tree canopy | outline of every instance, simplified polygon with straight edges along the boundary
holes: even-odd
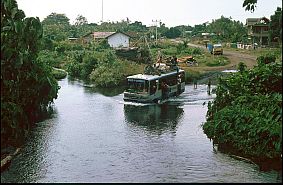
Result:
[[[245,10],[248,11],[254,12],[255,8],[256,8],[257,0],[244,0],[243,5],[244,8],[245,6]]]
[[[43,32],[42,26],[38,18],[30,17],[26,19],[23,11],[18,9],[17,1],[13,0],[2,0],[1,3],[1,147],[7,145],[16,145],[16,143],[23,140],[32,124],[39,119],[40,113],[45,110],[48,105],[56,98],[59,87],[57,82],[51,73],[51,66],[49,66],[44,62],[37,61],[37,55],[39,51]]]

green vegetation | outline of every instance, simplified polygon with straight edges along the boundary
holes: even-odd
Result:
[[[257,0],[244,0],[243,5],[241,6],[245,7],[245,10],[248,11],[254,12],[255,8],[256,8]]]
[[[67,72],[61,69],[53,68],[52,72],[52,76],[53,75],[55,79],[60,80],[58,79],[63,79],[67,76]]]
[[[102,43],[92,44],[82,50],[73,50],[66,53],[67,60],[69,60],[64,66],[68,72],[71,77],[75,77],[84,80],[93,82],[96,86],[101,87],[105,87],[116,86],[120,84],[125,80],[128,75],[136,73],[141,73],[144,65],[129,60],[125,60],[118,57],[112,49],[103,42]]]
[[[282,8],[278,7],[274,14],[270,16],[270,20],[269,27],[270,25],[269,35],[269,39],[271,43],[281,43],[282,46]]]
[[[218,58],[214,58],[210,61],[206,62],[206,65],[211,67],[216,66],[224,66],[228,64],[229,64],[229,60],[225,57],[216,57]]]
[[[120,85],[124,85],[126,81],[126,77],[137,73],[141,73],[143,70],[142,65],[140,65],[130,61],[124,61],[119,59],[115,59],[115,61],[111,63],[106,61],[98,66],[90,75],[90,79],[96,86],[101,87],[111,87]]]
[[[173,43],[169,41],[166,41],[158,43],[159,44],[155,46],[151,49],[153,58],[157,58],[158,52],[159,50],[163,57],[164,58],[175,56],[179,58],[184,56],[193,55],[195,56],[203,54],[203,51],[199,48],[191,47],[187,46],[187,40],[184,40],[180,43]]]
[[[21,145],[32,125],[39,120],[42,114],[48,111],[48,108],[55,98],[57,98],[57,93],[59,88],[56,80],[53,76],[51,66],[41,60],[37,60],[38,51],[39,51],[43,32],[41,24],[38,18],[25,18],[25,15],[23,11],[18,9],[17,2],[14,0],[3,0],[1,3],[1,148],[9,145],[16,146]]]
[[[203,129],[208,138],[212,139],[215,144],[219,144],[219,148],[226,148],[226,151],[238,154],[250,158],[259,163],[266,161],[270,162],[274,160],[281,164],[282,144],[282,62],[275,62],[275,55],[269,55],[258,57],[258,65],[250,70],[246,70],[246,66],[240,63],[239,72],[225,78],[219,78],[219,83],[216,89],[216,97],[213,102],[208,105],[207,120],[203,125]]]
[[[59,14],[53,12],[42,21],[43,31],[42,49],[39,54],[38,58],[53,67],[58,68],[65,69],[71,77],[75,77],[89,81],[92,73],[92,82],[96,85],[101,86],[113,86],[121,83],[123,78],[128,74],[133,74],[130,70],[122,73],[121,65],[134,62],[140,64],[139,69],[146,63],[156,61],[158,52],[162,53],[164,59],[167,57],[175,56],[179,58],[184,56],[193,55],[197,60],[199,66],[203,67],[208,66],[208,67],[223,66],[229,64],[229,60],[222,56],[213,57],[203,54],[202,50],[198,48],[190,48],[186,44],[196,39],[199,40],[202,32],[216,33],[210,38],[210,42],[232,42],[247,41],[247,31],[243,23],[221,16],[221,18],[213,20],[210,24],[205,23],[193,26],[179,26],[168,28],[162,21],[157,28],[158,38],[159,38],[156,44],[155,32],[155,28],[144,25],[137,21],[123,20],[119,22],[104,22],[99,25],[94,23],[88,23],[87,19],[82,15],[78,15],[74,24],[70,24],[69,18],[64,14]],[[105,41],[101,43],[97,43],[81,44],[81,38],[94,31],[120,31],[132,35],[131,42],[134,46],[139,46],[137,50],[126,51],[122,50],[116,50],[114,56],[114,61],[109,64],[104,59],[103,52],[110,53],[114,53]],[[114,79],[108,79],[109,84],[104,84],[100,82],[104,80],[98,78],[103,76],[97,74],[104,71],[106,75],[112,72],[117,75],[111,75]],[[182,37],[182,42],[173,44],[169,39],[179,38]],[[73,42],[67,41],[69,37],[74,38],[78,38],[78,40]],[[141,37],[148,41],[147,43],[141,41]],[[274,20],[277,20],[278,16],[275,16]],[[279,32],[276,30],[275,35]],[[148,47],[152,48],[149,51]],[[127,69],[132,70],[132,68]]]
[[[192,30],[191,36],[195,36],[193,38],[201,39],[201,33],[214,33],[209,39],[211,43],[232,42],[238,42],[247,41],[247,30],[241,22],[239,21],[232,20],[232,17],[229,18],[222,16],[218,19],[212,20],[213,21],[209,24],[204,23],[199,25],[195,25],[195,26]]]

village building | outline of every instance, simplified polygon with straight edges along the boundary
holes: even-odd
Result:
[[[248,35],[251,39],[253,45],[256,44],[254,45],[258,44],[260,46],[265,46],[269,44],[269,38],[268,40],[269,30],[269,24],[270,20],[268,18],[264,17],[260,18],[247,18],[245,27],[246,26],[248,30]]]
[[[83,42],[85,43],[89,43],[93,41],[96,42],[96,41],[100,41],[106,39],[107,39],[108,44],[113,48],[129,47],[130,43],[130,38],[131,38],[128,34],[120,32],[93,32],[83,37]]]

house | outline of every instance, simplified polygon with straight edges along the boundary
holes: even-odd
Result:
[[[92,41],[96,41],[95,42],[100,40],[107,39],[108,44],[113,48],[125,47],[129,47],[130,39],[131,38],[128,34],[120,32],[93,32],[83,37],[83,39],[84,43],[88,43]]]
[[[246,25],[245,25],[248,29],[248,37],[249,35],[252,41],[252,44],[256,43],[260,45],[258,46],[263,46],[268,45],[269,39],[268,41],[269,24],[270,20],[265,17],[261,17],[263,18],[247,18],[246,21]]]

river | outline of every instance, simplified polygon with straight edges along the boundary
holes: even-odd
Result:
[[[55,111],[51,118],[37,124],[21,153],[15,157],[9,169],[1,174],[1,182],[139,182],[194,182],[198,183],[211,182],[223,182],[227,183],[236,182],[282,182],[282,175],[275,171],[261,172],[256,165],[232,158],[228,155],[213,150],[212,143],[202,131],[201,125],[205,120],[208,101],[213,99],[214,95],[207,94],[205,85],[199,85],[196,90],[190,85],[186,85],[185,93],[162,104],[152,104],[124,103],[121,88],[115,91],[99,90],[85,86],[82,82],[70,80],[66,78],[58,82],[61,87],[57,98],[54,102]]]

